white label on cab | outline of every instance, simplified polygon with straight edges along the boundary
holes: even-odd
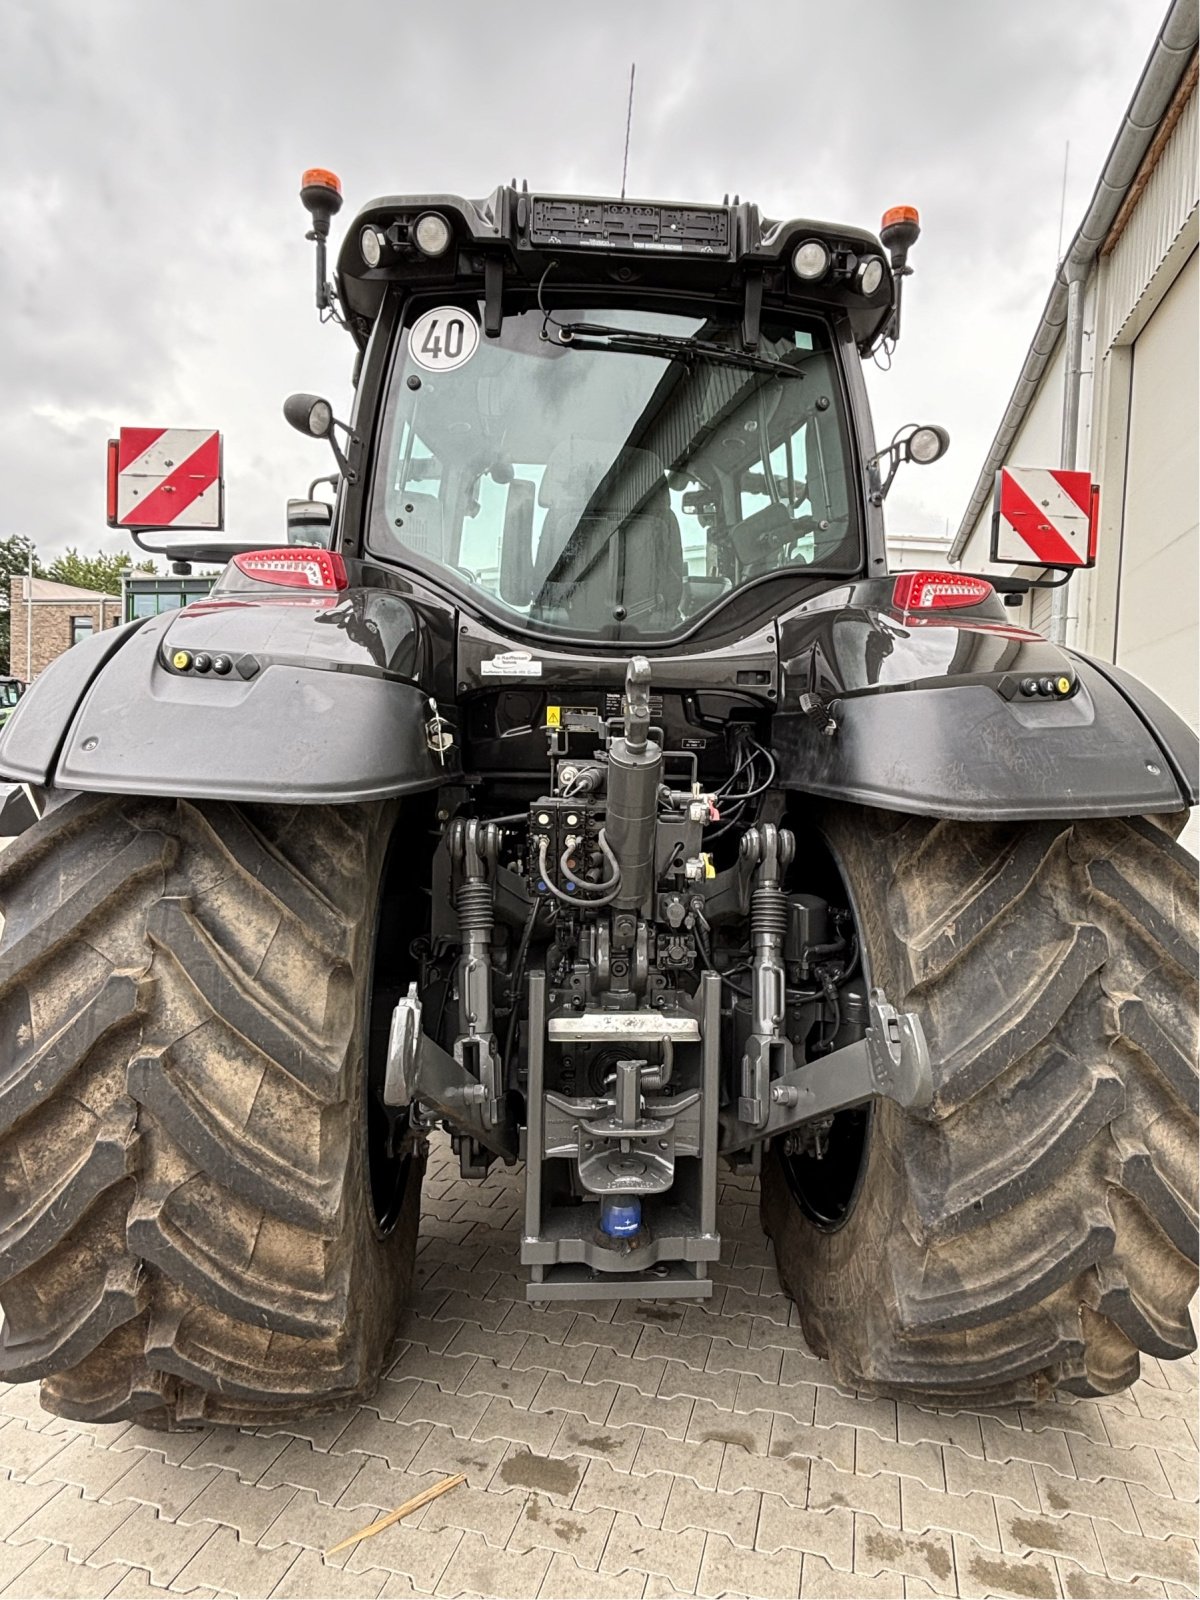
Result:
[[[425,371],[444,374],[465,365],[473,356],[478,348],[480,332],[478,323],[468,312],[456,307],[442,306],[423,313],[412,325],[409,335],[409,352],[412,360]]]

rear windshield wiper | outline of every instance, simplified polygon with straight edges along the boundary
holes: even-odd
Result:
[[[551,323],[555,330],[555,341],[569,348],[592,350],[611,350],[626,353],[660,352],[686,361],[702,357],[716,362],[749,370],[800,378],[805,375],[797,366],[773,358],[756,355],[707,340],[672,336],[648,331],[610,327],[592,323]]]

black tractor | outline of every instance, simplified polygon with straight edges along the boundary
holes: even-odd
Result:
[[[1020,628],[996,583],[964,572],[888,572],[882,502],[899,466],[936,460],[948,443],[941,428],[911,426],[877,449],[860,365],[893,345],[917,215],[901,207],[880,231],[763,218],[752,204],[690,205],[553,197],[504,186],[482,202],[444,194],[381,198],[360,212],[327,284],[324,248],[341,189],[320,170],[305,174],[321,312],[355,342],[355,406],[344,424],[319,396],[291,396],[287,420],[334,447],[337,503],[294,501],[289,541],[151,543],[180,561],[229,561],[209,598],[84,640],[42,674],[0,737],[6,815],[38,814],[0,856],[0,1303],[0,1378],[41,1379],[44,1404],[67,1417],[174,1425],[259,1422],[338,1406],[372,1391],[411,1284],[428,1133],[447,1130],[466,1181],[499,1162],[525,1164],[521,1254],[533,1303],[707,1298],[721,1253],[717,1200],[721,1162],[759,1176],[763,1220],[810,1347],[854,1388],[950,1405],[1112,1392],[1136,1379],[1141,1351],[1172,1359],[1195,1347],[1188,1306],[1197,1285],[1196,864],[1174,841],[1197,795],[1197,741],[1176,715],[1124,672]]]

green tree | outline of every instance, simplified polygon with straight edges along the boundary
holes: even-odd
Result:
[[[117,595],[121,592],[121,577],[128,572],[152,572],[156,571],[154,561],[145,561],[135,565],[127,552],[112,555],[101,552],[85,558],[73,546],[63,555],[55,558],[45,575],[53,581],[95,591]]]
[[[11,673],[10,658],[11,624],[11,578],[28,575],[32,542],[23,535],[11,535],[0,540],[0,673],[7,674]],[[33,564],[34,576],[45,577],[45,572],[34,551]]]

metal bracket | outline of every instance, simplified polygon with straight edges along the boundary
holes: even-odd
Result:
[[[517,1156],[517,1138],[510,1119],[491,1120],[487,1115],[488,1090],[464,1066],[421,1030],[421,1002],[412,983],[406,997],[397,1004],[392,1017],[383,1098],[387,1106],[419,1106],[423,1121],[431,1117],[443,1119],[456,1132],[512,1162]]]
[[[827,1116],[877,1097],[890,1098],[909,1111],[927,1107],[932,1101],[932,1073],[928,1047],[921,1021],[915,1013],[900,1013],[888,1002],[883,991],[876,988],[870,995],[871,1025],[865,1037],[772,1078],[766,1119],[758,1125],[728,1112],[722,1114],[722,1150],[731,1150],[774,1137],[815,1118]]]

